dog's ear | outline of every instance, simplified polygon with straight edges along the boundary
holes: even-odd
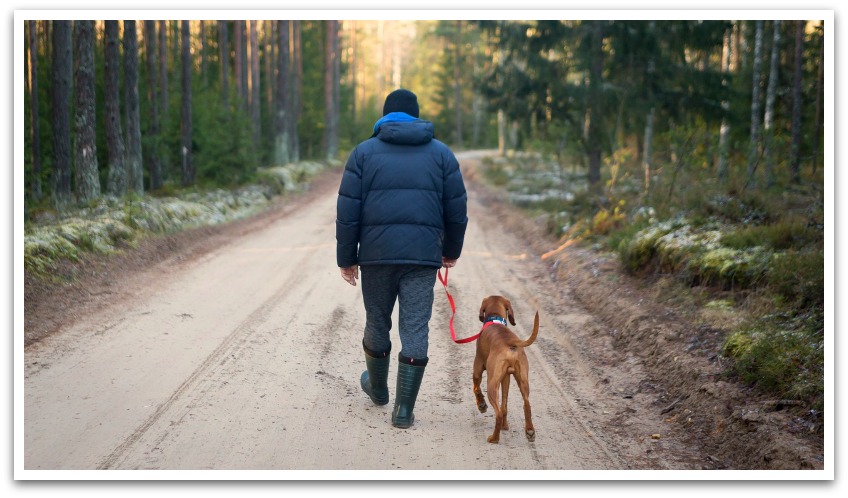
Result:
[[[509,321],[513,326],[516,325],[514,317],[514,314],[513,309],[511,303],[508,299],[505,299],[505,304]]]
[[[479,320],[484,323],[485,317],[486,305],[488,298],[487,298],[482,301],[481,306],[479,312]]]

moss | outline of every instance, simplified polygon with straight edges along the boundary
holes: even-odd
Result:
[[[87,201],[84,206],[63,216],[44,217],[45,223],[28,223],[24,239],[24,264],[26,269],[36,275],[47,276],[56,261],[62,259],[77,260],[81,252],[106,253],[113,252],[120,243],[130,243],[145,233],[167,233],[191,227],[221,223],[246,216],[266,206],[273,195],[297,188],[299,184],[293,178],[305,181],[325,168],[325,164],[314,162],[304,162],[266,170],[266,182],[233,190],[185,191],[178,196],[161,197],[149,196],[142,197],[132,194],[121,199],[105,197]],[[277,188],[268,189],[268,184],[276,184]]]

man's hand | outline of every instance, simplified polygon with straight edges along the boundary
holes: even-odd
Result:
[[[450,268],[455,266],[457,261],[456,259],[449,259],[445,257],[442,257],[442,266],[445,268]]]
[[[358,265],[354,265],[346,268],[340,268],[341,275],[343,279],[347,281],[351,286],[356,286],[356,280],[359,276],[358,271]]]

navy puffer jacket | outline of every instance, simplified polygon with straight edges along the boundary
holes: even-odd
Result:
[[[389,264],[417,264],[436,267],[442,267],[442,257],[458,259],[462,249],[467,222],[466,191],[457,160],[449,148],[435,138],[432,122],[418,119],[410,122],[389,122],[381,124],[375,136],[359,144],[350,155],[345,167],[338,195],[336,229],[338,266]]]

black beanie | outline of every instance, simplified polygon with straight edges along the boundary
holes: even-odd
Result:
[[[404,89],[399,89],[390,93],[385,100],[383,111],[384,116],[392,112],[402,112],[417,118],[419,117],[419,107],[416,95],[411,91]]]

